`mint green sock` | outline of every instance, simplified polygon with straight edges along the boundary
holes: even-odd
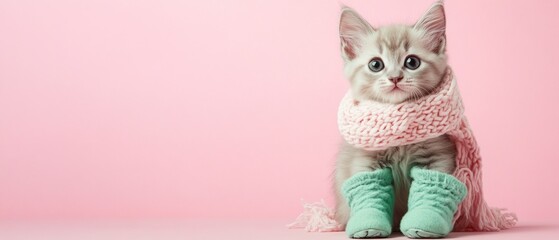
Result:
[[[433,170],[423,169],[419,167],[413,167],[411,171],[412,184],[411,184],[408,203],[408,211],[401,220],[400,229],[404,235],[410,238],[431,238],[447,236],[452,230],[453,226],[453,218],[459,204],[464,198],[467,192],[466,186],[452,175]]]
[[[342,192],[349,204],[351,211],[350,217],[346,227],[346,234],[351,238],[361,238],[386,237],[391,234],[392,228],[394,201],[394,194],[392,172],[390,168],[384,168],[369,172],[362,172],[356,174],[344,182],[342,188]]]

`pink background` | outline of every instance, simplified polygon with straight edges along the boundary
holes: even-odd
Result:
[[[329,178],[340,139],[336,127],[336,106],[349,85],[343,77],[337,33],[339,1],[163,1],[149,0],[52,1],[0,0],[0,219],[195,218],[293,218],[301,211],[300,198],[310,201],[326,198],[331,205]],[[482,148],[486,197],[490,205],[507,207],[517,212],[521,220],[556,221],[559,215],[558,194],[559,77],[559,22],[557,1],[503,1],[447,1],[448,31],[448,53],[459,82],[470,122]],[[432,4],[431,0],[416,1],[341,1],[357,10],[374,24],[397,22],[412,23]]]

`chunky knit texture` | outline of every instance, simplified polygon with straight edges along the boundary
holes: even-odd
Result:
[[[340,104],[338,116],[338,125],[340,132],[347,142],[359,148],[367,150],[381,150],[391,147],[405,145],[419,142],[442,135],[458,128],[462,121],[464,109],[456,85],[449,72],[439,87],[433,91],[437,94],[431,94],[415,101],[409,101],[396,105],[371,101],[362,101],[355,105],[351,92],[347,93]]]
[[[350,218],[346,226],[346,232],[348,236],[352,238],[371,237],[386,237],[390,235],[392,231],[393,212],[394,204],[394,194],[392,173],[390,168],[384,168],[369,172],[362,172],[356,174],[344,182],[342,188],[342,192],[349,204],[351,211]]]
[[[408,210],[401,221],[400,226],[402,233],[411,238],[430,237],[445,237],[453,228],[453,218],[459,203],[463,200],[467,193],[467,189],[465,185],[457,179],[451,175],[437,171],[424,169],[416,166],[412,168],[411,173],[412,181],[408,203]]]
[[[454,217],[454,231],[495,231],[512,227],[516,224],[517,218],[513,213],[504,212],[505,209],[489,208],[483,198],[481,171],[481,159],[478,146],[464,114],[464,110],[455,79],[449,69],[441,85],[430,94],[416,100],[405,102],[397,105],[385,104],[372,101],[362,101],[355,105],[350,91],[343,99],[340,105],[338,115],[338,123],[339,129],[346,141],[356,147],[368,150],[381,150],[391,147],[420,142],[446,133],[454,141],[457,150],[456,159],[457,167],[453,175],[467,186],[468,193],[466,198],[459,207]]]

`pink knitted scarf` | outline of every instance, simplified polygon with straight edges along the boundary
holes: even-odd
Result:
[[[382,150],[391,147],[415,143],[446,134],[454,141],[457,149],[456,161],[457,167],[453,175],[467,186],[468,194],[459,207],[454,219],[454,231],[496,231],[509,228],[516,224],[517,219],[514,213],[510,213],[498,208],[490,208],[483,199],[481,171],[481,159],[478,146],[464,114],[464,109],[455,79],[449,69],[441,85],[430,94],[416,100],[410,101],[396,105],[379,103],[372,101],[362,101],[356,104],[350,92],[345,95],[341,102],[338,113],[338,124],[340,132],[346,141],[356,147],[368,150]],[[331,224],[323,226],[305,226],[309,229],[317,229],[321,231],[342,230]],[[323,218],[326,216],[318,216],[307,213],[304,218]],[[291,226],[300,226],[305,225],[297,221]],[[332,222],[327,220],[318,221],[313,219],[313,222]],[[317,212],[316,208],[313,212]]]

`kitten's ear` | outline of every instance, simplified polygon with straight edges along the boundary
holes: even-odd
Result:
[[[361,17],[352,9],[348,7],[343,7],[342,10],[340,20],[339,31],[341,43],[342,57],[347,61],[354,59],[358,55],[359,49],[363,46],[364,40],[366,36],[375,30],[370,26],[368,22]]]
[[[426,32],[424,37],[426,38],[429,43],[429,47],[433,52],[438,53],[444,53],[445,49],[446,38],[445,34],[446,22],[443,1],[439,1],[434,4],[431,7],[419,21],[414,25],[414,29],[424,29]]]

